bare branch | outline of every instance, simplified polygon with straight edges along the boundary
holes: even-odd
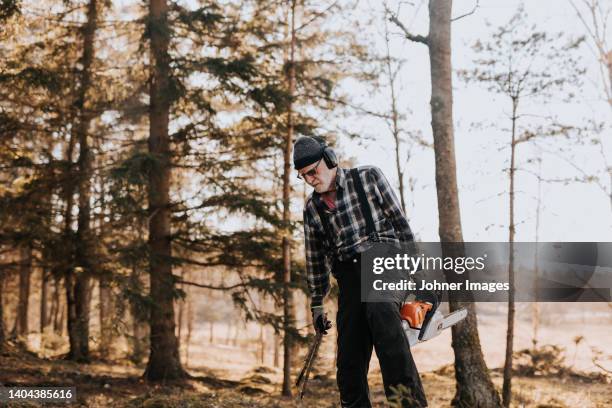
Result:
[[[302,97],[323,100],[329,102],[336,103],[349,108],[354,109],[368,115],[386,120],[391,119],[390,115],[369,110],[361,106],[349,103],[344,100],[340,98],[329,97],[321,95],[313,94],[308,94],[304,93],[299,95]]]
[[[538,173],[527,168],[516,168],[516,172],[521,172],[529,174],[534,177],[538,180],[543,182],[552,184],[557,183],[568,185],[567,184],[576,182],[579,183],[588,183],[589,181],[583,178],[576,177],[554,178],[549,178],[543,177]]]
[[[592,357],[592,363],[597,367],[603,371],[607,373],[612,374],[612,370],[610,370],[606,368],[602,365],[600,364],[596,358],[597,357]]]
[[[516,146],[522,143],[524,143],[536,137],[536,134],[531,132],[526,132],[524,135],[524,136],[517,138],[512,144]]]
[[[323,16],[335,6],[338,2],[337,0],[336,0],[323,10],[319,12],[315,12],[313,13],[313,17],[306,22],[295,28],[296,33],[313,22],[317,19]]]
[[[237,284],[228,286],[218,286],[198,283],[184,280],[175,275],[175,282],[178,283],[186,285],[193,286],[206,289],[219,290],[224,290],[222,291],[231,290],[240,287],[244,287],[248,285],[241,283]]]
[[[409,31],[397,17],[394,13],[385,6],[385,10],[389,17],[389,21],[396,25],[403,33],[405,37],[409,40],[427,45],[428,45],[428,37],[420,35],[415,35],[409,32]]]
[[[605,11],[601,8],[601,3],[597,1],[590,2],[582,1],[588,10],[592,21],[592,25],[587,22],[587,17],[581,12],[573,1],[569,0],[569,2],[578,17],[596,49],[594,53],[599,62],[598,66],[603,84],[603,90],[609,104],[612,108],[612,51],[609,51],[606,39],[607,24],[610,12],[612,12],[612,8]],[[601,21],[601,30],[598,17]]]
[[[539,145],[540,149],[544,152],[552,155],[558,158],[566,163],[573,168],[582,175],[583,179],[579,179],[575,181],[587,183],[593,183],[607,196],[611,196],[612,192],[609,192],[607,188],[601,182],[598,177],[595,177],[587,173],[573,161],[568,159],[562,155],[554,151],[546,149]]]
[[[454,18],[451,18],[451,22],[453,22],[465,17],[469,16],[475,13],[477,9],[479,6],[479,0],[476,0],[476,2],[473,9],[469,12]]]

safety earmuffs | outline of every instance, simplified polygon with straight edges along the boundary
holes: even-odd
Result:
[[[324,144],[322,144],[322,157],[328,169],[331,169],[338,166],[338,163],[337,158],[334,151],[328,146]]]

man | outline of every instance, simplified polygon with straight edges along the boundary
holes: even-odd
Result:
[[[426,407],[427,403],[419,375],[411,354],[408,341],[401,327],[400,302],[371,303],[361,302],[360,283],[361,253],[371,248],[374,242],[412,242],[413,235],[395,194],[380,169],[368,165],[350,170],[338,168],[335,153],[321,141],[310,137],[300,137],[294,144],[293,161],[299,177],[314,188],[304,207],[304,223],[307,275],[310,292],[313,323],[317,332],[325,334],[331,325],[324,311],[323,299],[329,289],[329,272],[333,274],[339,285],[337,324],[338,335],[337,378],[342,407],[371,407],[367,378],[369,364],[373,347],[379,359],[387,399],[394,395],[393,388],[401,388],[404,392],[403,407]]]

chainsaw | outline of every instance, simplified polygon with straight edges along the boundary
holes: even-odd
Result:
[[[400,314],[402,319],[402,326],[411,347],[417,344],[428,340],[437,336],[444,330],[458,323],[467,317],[467,310],[462,308],[444,316],[438,309],[439,302],[410,301],[404,303],[400,310]]]

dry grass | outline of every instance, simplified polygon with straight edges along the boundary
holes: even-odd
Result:
[[[307,396],[299,404],[295,399],[279,397],[280,385],[276,379],[280,374],[277,369],[263,367],[253,370],[239,381],[216,381],[214,369],[203,372],[192,370],[193,376],[201,376],[201,380],[189,380],[182,384],[152,385],[146,383],[139,378],[141,370],[127,365],[102,363],[82,365],[60,360],[43,359],[15,350],[9,350],[0,357],[0,383],[9,386],[25,385],[32,386],[77,386],[78,406],[89,407],[203,408],[246,407],[253,408],[274,407],[283,408],[296,407],[313,408],[337,406],[338,396],[333,372],[317,372],[309,382]],[[610,406],[612,399],[612,388],[607,380],[596,381],[577,376],[565,375],[561,376],[521,376],[516,378],[514,384],[514,407],[562,408],[567,407],[601,408]],[[423,382],[432,408],[449,406],[454,390],[454,375],[452,366],[423,374]],[[374,366],[369,378],[374,407],[386,406],[379,370]],[[492,374],[496,386],[501,387],[501,377],[495,370]]]
[[[250,338],[257,338],[258,332],[244,332],[242,343],[234,344],[209,343],[207,333],[195,328],[189,350],[188,370],[196,378],[179,385],[150,385],[139,378],[144,369],[130,364],[123,358],[83,365],[51,358],[40,358],[35,354],[13,349],[0,355],[0,384],[8,386],[73,386],[77,388],[78,404],[70,406],[95,407],[220,407],[279,408],[302,407],[306,408],[337,407],[339,400],[334,371],[334,332],[325,338],[317,364],[318,369],[310,379],[305,400],[299,403],[292,398],[280,398],[282,371],[272,366],[273,351],[271,338],[267,338],[265,366],[261,367],[258,344],[245,341]],[[609,377],[593,364],[594,350],[600,350],[603,364],[610,368],[610,317],[605,315],[598,321],[585,321],[583,317],[592,315],[593,305],[570,305],[563,311],[560,305],[551,305],[544,315],[551,321],[543,321],[540,331],[540,344],[550,344],[534,355],[531,351],[531,327],[528,319],[517,318],[515,350],[529,350],[518,353],[515,362],[516,376],[513,382],[513,407],[554,408],[568,407],[595,408],[612,407],[612,388]],[[442,335],[413,349],[414,358],[421,371],[426,392],[431,407],[449,407],[455,388],[452,351],[449,331]],[[494,310],[494,305],[484,305],[489,308],[479,313],[479,328],[483,351],[489,367],[500,367],[503,361],[505,334],[505,310]],[[383,390],[378,362],[374,355],[369,376],[372,399],[374,407],[387,406]],[[58,336],[45,339],[48,348],[45,357],[67,351],[65,339]],[[500,389],[502,381],[499,368],[491,371],[494,384]],[[519,306],[519,316],[527,316],[530,309]],[[38,350],[35,342],[30,341],[32,350]],[[183,361],[186,353],[183,347]]]

